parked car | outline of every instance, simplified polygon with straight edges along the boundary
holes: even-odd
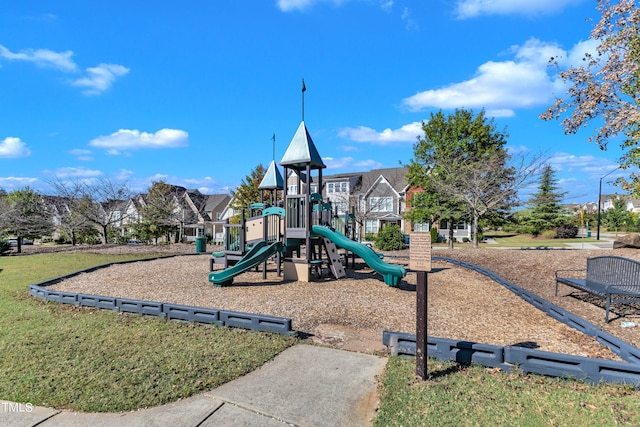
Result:
[[[9,243],[11,247],[17,247],[18,245],[18,239],[16,238],[10,238],[6,240],[9,242]],[[33,245],[33,241],[29,240],[30,239],[23,238],[22,241],[22,245]]]

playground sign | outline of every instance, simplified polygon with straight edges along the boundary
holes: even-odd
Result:
[[[431,271],[431,253],[432,249],[431,244],[431,234],[426,232],[424,233],[410,233],[410,269],[417,271],[424,271],[428,272]]]

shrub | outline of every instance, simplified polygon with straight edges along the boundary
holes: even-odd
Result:
[[[433,243],[437,243],[439,238],[438,229],[434,227],[431,227],[430,229],[431,241]]]
[[[574,238],[577,236],[578,232],[578,227],[574,225],[570,224],[563,224],[565,225],[558,226],[555,230],[557,234],[557,238]]]
[[[542,237],[545,239],[554,239],[558,237],[555,229],[548,229],[550,230],[546,230],[542,233]]]
[[[0,238],[0,255],[11,250],[11,246],[8,240],[4,239],[5,238]]]
[[[379,232],[377,237],[375,241],[376,247],[381,250],[399,250],[405,248],[405,242],[404,235],[401,230],[399,226],[395,224],[392,224],[385,227]]]

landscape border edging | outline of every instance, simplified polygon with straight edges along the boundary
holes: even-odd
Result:
[[[636,364],[640,364],[640,349],[619,338],[612,335],[602,330],[593,324],[570,312],[521,287],[510,282],[495,273],[481,267],[459,260],[447,257],[433,256],[433,260],[448,262],[477,272],[491,279],[505,287],[526,301],[555,319],[595,339],[601,344],[607,347],[613,352],[628,362]]]
[[[90,307],[128,313],[153,316],[170,320],[180,320],[189,322],[247,329],[259,332],[270,332],[285,335],[296,335],[298,331],[292,330],[292,320],[287,318],[232,311],[182,305],[178,304],[88,294],[49,290],[46,287],[60,282],[65,279],[115,265],[136,262],[141,262],[186,255],[202,255],[200,254],[177,254],[132,260],[110,262],[30,285],[29,290],[30,295],[45,301],[66,304],[83,307]]]
[[[499,346],[433,337],[427,337],[427,356],[440,360],[451,361],[464,364],[477,364],[510,372],[516,367],[524,373],[531,373],[554,377],[570,378],[584,381],[595,384],[602,382],[628,384],[640,389],[640,365],[631,363],[550,352],[515,346]],[[399,332],[383,331],[383,344],[391,348],[391,356],[416,356],[416,335]]]

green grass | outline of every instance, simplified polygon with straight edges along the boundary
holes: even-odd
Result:
[[[180,399],[210,389],[250,372],[296,342],[294,338],[277,335],[167,321],[147,316],[131,315],[43,302],[28,295],[28,285],[96,265],[132,257],[85,254],[44,254],[30,256],[0,257],[0,361],[0,399],[89,412],[122,411],[155,406]]]
[[[485,234],[485,237],[494,239],[496,243],[494,244],[487,244],[486,247],[528,247],[533,248],[556,247],[568,247],[567,243],[588,243],[599,242],[594,238],[551,239],[533,238],[529,235],[525,235],[502,233],[490,234]]]
[[[374,425],[379,426],[537,426],[585,426],[640,425],[640,391],[629,386],[605,384],[594,386],[577,381],[514,373],[507,373],[475,365],[466,366],[429,359],[428,366],[429,380],[423,381],[415,375],[415,360],[396,357],[391,357],[383,380],[381,402]]]

